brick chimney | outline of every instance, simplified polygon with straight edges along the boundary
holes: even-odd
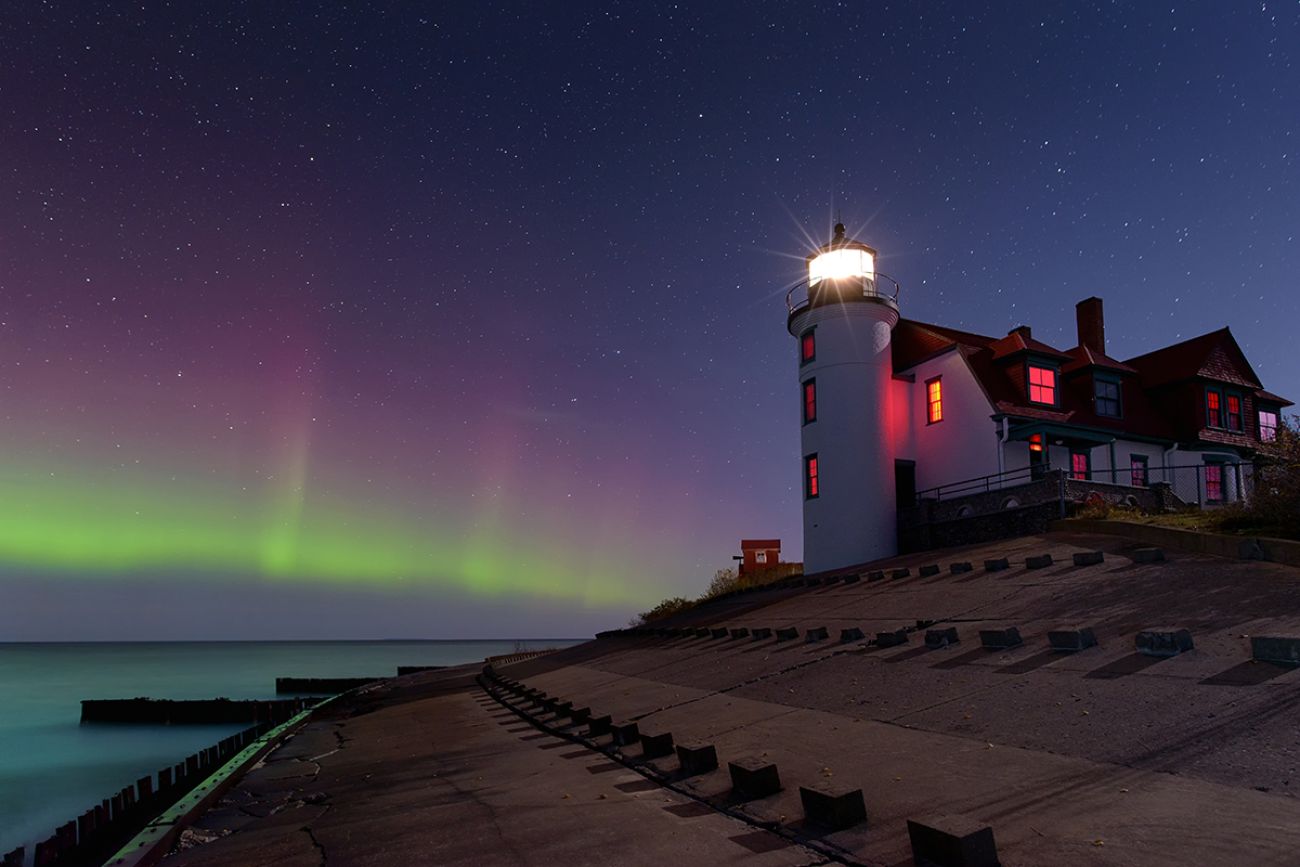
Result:
[[[1076,306],[1076,314],[1078,338],[1079,345],[1088,348],[1097,353],[1104,354],[1105,350],[1103,303],[1101,298],[1093,296],[1080,302]]]
[[[1012,329],[1008,332],[1008,336],[1019,334],[1025,341],[1031,340],[1032,332],[1031,327],[1027,325],[1021,325]]]

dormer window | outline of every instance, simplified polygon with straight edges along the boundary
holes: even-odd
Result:
[[[1028,366],[1028,395],[1031,402],[1053,406],[1057,406],[1057,374],[1056,369],[1031,363]]]
[[[1243,429],[1242,403],[1240,395],[1228,394],[1226,397],[1227,411],[1226,417],[1227,423],[1227,428],[1232,431],[1241,432]]]
[[[1220,391],[1216,389],[1211,388],[1206,390],[1206,426],[1212,428],[1223,428],[1222,400],[1222,395]]]
[[[1108,379],[1096,378],[1094,382],[1094,390],[1095,412],[1100,416],[1115,418],[1120,418],[1122,414],[1121,397],[1121,388],[1118,381]]]

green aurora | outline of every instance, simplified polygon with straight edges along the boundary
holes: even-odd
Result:
[[[223,490],[216,484],[146,481],[123,471],[34,472],[31,466],[1,468],[9,493],[0,503],[0,563],[81,577],[152,573],[180,574],[219,571],[259,580],[326,583],[395,590],[440,586],[461,589],[479,597],[527,596],[595,607],[635,606],[656,600],[653,582],[631,579],[626,558],[602,557],[598,552],[566,550],[551,533],[543,537],[509,528],[495,514],[482,515],[460,527],[440,526],[351,498],[306,498],[301,461],[291,461],[286,478],[267,495],[251,498],[243,489]]]

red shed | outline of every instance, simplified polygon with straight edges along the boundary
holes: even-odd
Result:
[[[761,539],[747,540],[741,539],[742,558],[738,574],[744,574],[748,571],[759,570],[781,563],[781,543],[779,539]]]

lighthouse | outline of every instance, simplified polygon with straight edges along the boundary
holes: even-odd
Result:
[[[881,291],[875,249],[845,236],[845,226],[836,224],[832,241],[807,257],[806,297],[789,299],[788,332],[797,339],[801,427],[804,560],[805,572],[812,573],[865,563],[897,553],[897,518],[894,482],[894,456],[890,450],[889,394],[892,376],[891,335],[899,320],[896,286],[886,278],[894,292]]]

